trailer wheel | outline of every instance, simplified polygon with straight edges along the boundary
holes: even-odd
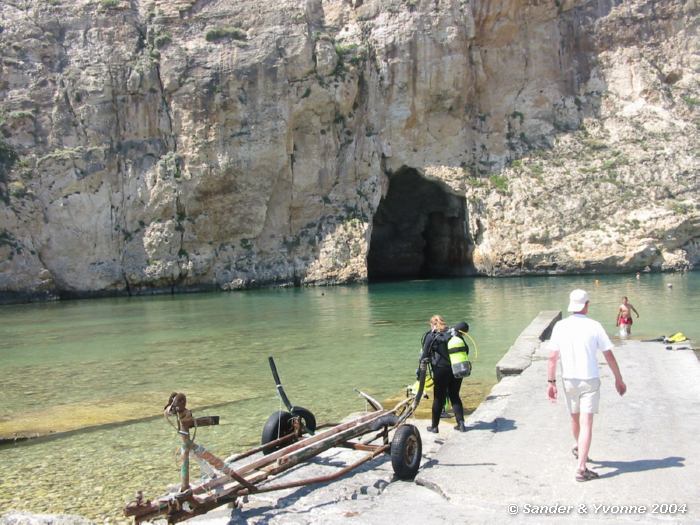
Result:
[[[302,407],[298,406],[293,406],[290,413],[294,416],[297,416],[301,418],[303,424],[311,435],[313,435],[316,429],[317,423],[315,417],[311,411]]]
[[[261,438],[261,445],[264,445],[281,437],[288,435],[293,431],[292,420],[293,416],[289,412],[283,411],[277,411],[270,416],[264,425]],[[264,454],[269,454],[281,448],[282,448],[281,444],[276,446],[268,448],[263,451]]]
[[[398,478],[402,480],[408,480],[414,478],[418,471],[420,464],[422,452],[422,443],[419,431],[414,425],[407,424],[399,427],[395,433],[391,443],[391,457],[393,470]]]

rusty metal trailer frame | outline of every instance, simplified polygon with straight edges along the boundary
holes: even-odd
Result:
[[[414,398],[406,398],[389,410],[383,409],[380,403],[365,393],[357,391],[375,409],[347,422],[331,426],[319,427],[320,432],[302,438],[307,429],[302,417],[292,416],[290,432],[224,461],[194,442],[198,426],[218,424],[218,418],[193,418],[191,412],[185,408],[185,395],[173,393],[165,411],[178,416],[177,430],[182,440],[182,462],[180,491],[145,501],[141,492],[124,509],[125,516],[133,516],[136,524],[158,518],[166,518],[169,523],[176,523],[205,513],[227,503],[237,504],[239,497],[257,493],[268,492],[335,480],[383,453],[390,453],[397,477],[406,479],[414,476],[420,463],[422,448],[419,430],[405,422],[414,412],[421,400],[426,371],[426,363],[420,365],[419,388]],[[312,477],[301,480],[273,483],[274,477],[335,446],[368,452],[362,458],[329,475]],[[208,464],[217,472],[212,478],[193,485],[189,485],[189,457],[191,453]],[[268,358],[280,397],[289,409],[293,409],[281,385],[273,359]],[[237,462],[261,452],[267,455],[236,467]],[[364,440],[350,441],[372,434]],[[381,444],[372,443],[379,439],[383,440]],[[393,431],[394,435],[390,442],[389,434]],[[194,435],[189,434],[194,427]]]

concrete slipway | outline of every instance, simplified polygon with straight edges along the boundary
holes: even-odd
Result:
[[[600,473],[600,479],[584,483],[576,482],[568,415],[562,399],[554,405],[546,399],[546,350],[539,339],[546,336],[560,312],[543,312],[526,329],[498,366],[500,381],[467,421],[469,430],[463,434],[452,430],[453,420],[443,420],[438,435],[426,433],[426,421],[414,421],[422,433],[424,458],[415,482],[395,481],[389,458],[378,458],[337,482],[252,496],[238,509],[224,508],[194,519],[190,523],[217,525],[247,523],[284,524],[359,524],[546,523],[588,522],[625,523],[700,523],[700,363],[687,344],[674,345],[670,351],[665,344],[627,340],[619,342],[614,350],[629,390],[623,398],[616,393],[612,375],[601,357],[602,396],[600,412],[595,418],[590,467]],[[318,457],[316,461],[286,475],[288,479],[328,473],[357,452],[331,450]]]

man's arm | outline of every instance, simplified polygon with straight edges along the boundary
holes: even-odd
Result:
[[[558,350],[552,350],[548,361],[547,372],[547,378],[548,382],[547,389],[547,396],[552,402],[556,401],[557,397],[556,376],[556,368],[560,353]]]
[[[621,396],[624,395],[627,389],[626,385],[623,380],[621,374],[618,364],[614,355],[611,349],[602,352],[610,368],[614,375],[615,379],[615,386],[618,392]]]
[[[628,305],[631,309],[636,315],[639,319],[639,315],[637,311],[631,303],[628,303]]]

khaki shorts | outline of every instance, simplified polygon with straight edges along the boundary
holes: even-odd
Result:
[[[564,391],[565,397],[570,414],[583,413],[593,414],[598,413],[600,394],[600,378],[587,379],[589,380],[569,379],[563,379]]]

